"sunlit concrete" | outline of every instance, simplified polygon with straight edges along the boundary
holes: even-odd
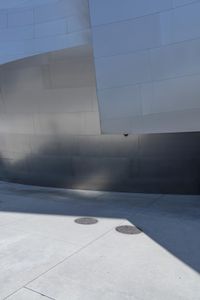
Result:
[[[44,188],[5,183],[0,182],[0,299],[23,300],[38,300],[42,299],[71,300],[99,299],[114,300],[132,299],[137,300],[173,300],[200,300],[200,257],[199,253],[200,243],[199,231],[200,227],[200,196],[179,196],[167,195],[118,193]],[[132,224],[141,228],[143,232],[137,235],[129,236],[116,232],[115,227],[120,224]],[[95,216],[100,221],[94,225],[86,226],[75,224],[74,219],[78,216]]]

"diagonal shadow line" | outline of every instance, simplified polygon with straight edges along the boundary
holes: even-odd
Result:
[[[138,195],[132,199],[129,193],[130,198],[122,193],[102,193],[101,195],[89,197],[86,195],[77,194],[71,191],[58,193],[58,197],[54,192],[53,196],[48,191],[37,194],[27,190],[25,194],[21,191],[15,191],[10,194],[5,194],[5,198],[0,205],[0,212],[39,214],[57,215],[64,216],[90,216],[100,218],[110,218],[127,219],[129,222],[142,229],[143,232],[158,244],[194,270],[200,273],[200,257],[198,249],[200,249],[200,237],[199,233],[200,227],[200,223],[199,219],[200,213],[200,202],[197,197],[192,200],[184,203],[179,208],[176,203],[169,209],[162,196],[155,199],[148,199],[148,195],[142,197]],[[15,196],[14,200],[8,200],[11,195]]]

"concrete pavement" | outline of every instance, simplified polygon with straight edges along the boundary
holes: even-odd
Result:
[[[0,300],[6,299],[13,300],[39,300],[43,299],[70,300],[127,300],[200,300],[200,253],[200,196],[139,194],[70,190],[34,187],[0,182]],[[115,227],[122,224],[134,225],[142,229],[142,233],[135,235],[124,235],[116,231]],[[74,222],[75,218],[82,216],[90,216],[98,218],[98,223],[93,225],[80,225]]]

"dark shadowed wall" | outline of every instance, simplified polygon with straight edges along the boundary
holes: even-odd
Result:
[[[0,82],[1,86],[0,101],[0,177],[4,180],[30,184],[72,188],[122,191],[163,193],[187,193],[196,194],[200,192],[199,179],[200,171],[200,133],[184,133],[140,135],[131,135],[127,137],[120,135],[101,135],[95,84],[95,75],[91,47],[81,47],[79,48],[43,55],[4,65],[0,67]]]

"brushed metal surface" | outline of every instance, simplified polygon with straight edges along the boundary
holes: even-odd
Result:
[[[130,135],[126,138],[122,135],[101,135],[95,83],[95,74],[91,48],[85,46],[77,48],[30,58],[0,66],[1,81],[0,79],[0,178],[4,180],[30,184],[71,188],[141,192],[168,193],[199,193],[200,147],[200,133],[155,134],[147,135]]]
[[[152,0],[130,0],[124,1],[116,0],[89,0],[90,10],[97,83],[97,90],[100,110],[101,130],[103,134],[133,134],[156,133],[189,132],[200,132],[200,103],[199,99],[200,91],[200,58],[199,54],[200,40],[200,1]]]

